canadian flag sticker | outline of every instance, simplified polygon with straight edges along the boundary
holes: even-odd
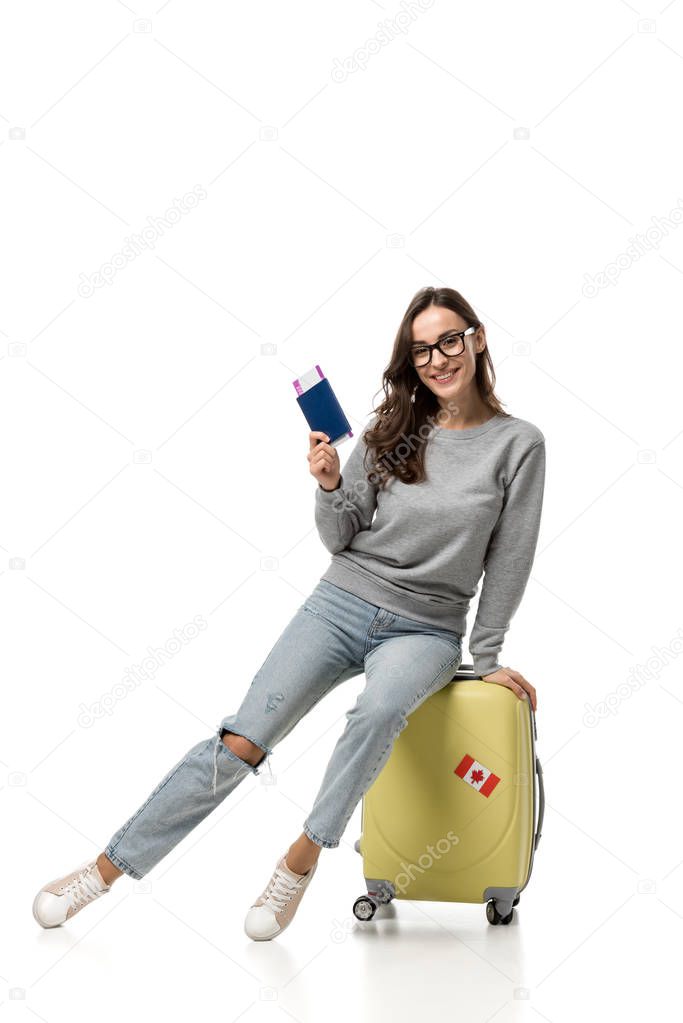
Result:
[[[468,754],[466,754],[454,770],[457,775],[474,788],[487,797],[490,795],[500,780],[500,777],[496,775],[483,765]]]

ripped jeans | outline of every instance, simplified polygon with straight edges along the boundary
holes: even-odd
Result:
[[[394,740],[407,724],[408,715],[451,680],[462,660],[462,636],[455,632],[406,618],[370,603],[325,580],[320,581],[281,634],[252,681],[237,712],[222,719],[215,734],[196,743],[166,775],[130,819],[112,837],[103,851],[120,870],[140,880],[251,773],[258,775],[265,760],[267,769],[273,749],[325,695],[349,678],[365,673],[366,682],[353,708],[346,713],[347,722],[331,756],[312,808],[302,827],[308,838],[323,847],[337,847],[352,813],[390,755]],[[239,757],[221,741],[225,731],[245,737],[265,752],[255,767]]]

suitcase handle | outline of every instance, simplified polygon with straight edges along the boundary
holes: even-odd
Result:
[[[536,773],[538,781],[539,801],[538,817],[534,842],[534,850],[536,850],[540,840],[544,816],[545,800],[543,776],[542,766],[537,755],[535,761],[536,769]]]

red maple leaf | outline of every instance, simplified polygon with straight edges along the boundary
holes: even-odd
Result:
[[[477,783],[483,781],[484,777],[483,771],[479,769],[475,769],[477,770],[472,770],[470,776],[472,781]]]

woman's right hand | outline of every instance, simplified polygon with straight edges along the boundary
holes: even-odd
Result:
[[[320,485],[326,490],[330,491],[336,489],[341,477],[339,456],[337,449],[328,442],[329,438],[325,433],[318,431],[309,432],[310,449],[308,455],[310,472]]]

